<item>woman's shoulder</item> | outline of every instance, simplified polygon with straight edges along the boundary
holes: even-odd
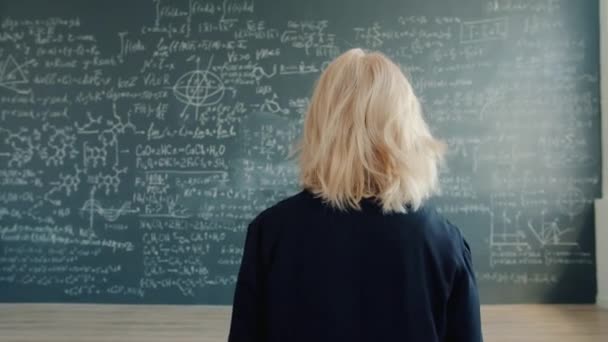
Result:
[[[286,196],[282,199],[268,206],[256,215],[251,222],[251,225],[268,225],[282,218],[293,216],[298,210],[301,210],[305,200],[308,195],[303,189],[297,192]]]
[[[403,229],[406,234],[416,234],[429,241],[448,249],[457,248],[462,244],[463,236],[459,227],[439,212],[433,204],[426,202],[415,210],[410,210],[406,213],[382,214],[379,207],[363,212],[350,211],[354,216],[367,215],[366,222],[374,221],[373,217],[378,218],[378,223],[386,224]],[[272,226],[276,223],[281,223],[314,219],[310,216],[316,216],[320,215],[324,217],[329,213],[333,213],[337,215],[349,215],[348,213],[335,209],[328,208],[320,198],[308,190],[304,189],[285,197],[263,210],[254,218],[253,222],[265,226]]]
[[[418,213],[423,219],[424,224],[419,227],[429,242],[429,246],[435,248],[448,258],[453,259],[458,263],[460,263],[461,256],[470,252],[470,248],[459,226],[436,210],[434,206],[427,204]]]
[[[460,228],[437,210],[435,206],[431,204],[426,203],[416,211],[417,215],[423,223],[422,228],[426,230],[430,233],[437,234],[449,238],[460,238],[461,234]]]

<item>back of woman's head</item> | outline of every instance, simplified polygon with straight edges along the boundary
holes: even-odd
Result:
[[[422,116],[421,106],[410,84],[399,67],[384,55],[377,52],[367,53],[360,49],[351,49],[334,60],[323,72],[315,87],[306,116],[303,134],[299,147],[300,179],[301,185],[339,209],[358,208],[362,197],[374,197],[380,201],[385,212],[405,212],[408,204],[416,211],[422,202],[438,190],[438,168],[445,150],[445,145],[432,136]]]

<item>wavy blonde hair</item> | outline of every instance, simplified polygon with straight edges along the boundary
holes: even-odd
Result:
[[[417,210],[423,201],[439,190],[438,169],[443,159],[446,145],[432,136],[422,114],[421,106],[410,84],[399,67],[384,55],[378,52],[365,52],[360,49],[350,49],[331,62],[317,81],[305,118],[303,134],[295,152],[299,154],[300,185],[339,209],[360,209],[360,201],[366,197],[375,197],[381,204],[384,212],[407,212],[407,207]]]

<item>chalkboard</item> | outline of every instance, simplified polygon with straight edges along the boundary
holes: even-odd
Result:
[[[298,138],[314,80],[333,58],[353,46],[382,51],[402,65],[418,94],[433,132],[449,144],[447,163],[441,174],[442,194],[431,200],[438,210],[461,228],[471,244],[483,303],[550,302],[593,302],[596,294],[593,201],[600,193],[600,117],[597,1],[538,0],[294,1],[265,0],[179,1],[37,1],[0,1],[0,302],[57,302],[231,304],[247,223],[263,209],[298,191],[296,164],[287,158],[293,142]]]

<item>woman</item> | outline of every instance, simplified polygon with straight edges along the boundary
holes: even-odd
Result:
[[[398,66],[381,54],[352,49],[340,56],[329,65],[318,81],[307,112],[299,154],[302,191],[264,211],[251,222],[247,231],[243,257],[236,286],[229,341],[307,342],[338,341],[352,342],[361,341],[482,341],[478,294],[472,266],[470,249],[459,229],[429,206],[425,200],[438,190],[438,168],[444,153],[444,144],[433,138],[422,116],[420,105],[409,83]]]

